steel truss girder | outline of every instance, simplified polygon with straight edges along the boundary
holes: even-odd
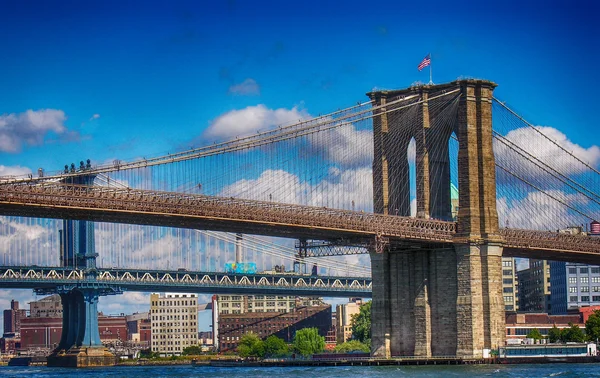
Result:
[[[265,293],[338,297],[370,297],[372,281],[370,277],[352,277],[318,276],[295,274],[240,274],[213,272],[164,271],[121,269],[99,269],[96,281],[80,279],[84,271],[70,268],[42,267],[0,267],[0,287],[34,288],[38,293],[48,294],[78,289],[91,289],[100,291],[104,295],[117,294],[123,291],[177,291],[202,293]]]

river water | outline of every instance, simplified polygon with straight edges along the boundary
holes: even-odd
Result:
[[[495,378],[506,377],[579,377],[600,377],[600,364],[592,363],[588,364],[547,364],[525,365],[473,365],[451,366],[397,366],[375,367],[294,367],[244,368],[193,367],[188,365],[182,366],[156,366],[152,367],[142,366],[77,369],[37,367],[0,367],[0,377],[54,377],[69,378],[102,377],[149,378],[172,377],[208,377],[212,378],[225,377],[259,377],[282,378],[292,377],[313,378],[327,378],[340,377],[347,378],[394,377],[491,377]]]

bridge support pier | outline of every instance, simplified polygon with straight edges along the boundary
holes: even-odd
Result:
[[[388,358],[395,356],[417,356],[424,357],[456,355],[456,303],[457,285],[456,254],[452,248],[429,250],[396,250],[391,249],[379,254],[371,253],[372,277],[377,277],[372,284],[373,295],[372,314],[372,352],[374,356]]]
[[[57,348],[48,357],[48,367],[77,367],[110,366],[115,365],[115,356],[102,345],[98,327],[98,316],[97,307],[99,295],[97,289],[81,289],[77,288],[60,293],[63,310],[63,322],[61,339]]]
[[[413,136],[416,142],[417,218],[450,219],[452,215],[448,140],[454,131],[459,142],[458,161],[458,182],[459,196],[457,230],[452,246],[419,244],[407,248],[392,240],[384,253],[371,253],[373,282],[372,327],[372,354],[379,357],[402,355],[430,357],[454,355],[469,358],[482,358],[484,349],[494,349],[505,344],[504,307],[502,291],[502,239],[499,235],[495,185],[495,164],[492,146],[492,93],[496,84],[482,80],[462,80],[448,84],[419,86],[397,91],[381,91],[368,94],[375,104],[384,106],[374,112],[374,208],[377,213],[392,214],[392,205],[407,202],[407,178],[402,169],[406,153],[404,141]],[[407,116],[415,122],[408,124],[397,114],[384,112],[394,100],[409,95],[417,95],[421,103],[416,116]],[[457,92],[454,102],[437,96],[448,91]]]
[[[84,282],[73,286],[56,288],[54,292],[60,294],[63,310],[63,324],[61,338],[58,346],[48,357],[48,367],[78,367],[111,366],[115,365],[115,356],[104,347],[101,341],[98,326],[98,296],[114,294],[120,291],[105,286],[97,282],[97,276],[95,244],[94,223],[83,220],[63,220],[63,228],[61,238],[61,259],[63,266],[84,269]],[[66,179],[68,183],[82,185],[92,185],[95,175],[82,175]],[[81,170],[85,171],[91,165],[88,159],[88,167],[81,162]]]

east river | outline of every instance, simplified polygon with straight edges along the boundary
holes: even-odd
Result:
[[[600,377],[600,364],[592,363],[588,364],[547,364],[525,365],[473,365],[451,366],[402,366],[368,367],[349,366],[343,367],[301,367],[239,368],[194,367],[188,365],[182,366],[156,366],[150,367],[144,366],[77,369],[37,367],[0,367],[0,377],[59,377],[64,378],[103,377],[148,378],[171,377],[205,377],[209,378],[228,377],[266,377],[275,378],[300,377],[304,378],[341,377],[345,378],[396,377],[492,377],[496,378],[505,377]]]

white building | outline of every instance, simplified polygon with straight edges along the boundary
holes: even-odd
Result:
[[[360,307],[362,304],[362,299],[356,298],[351,298],[349,302],[341,305],[337,305],[336,310],[336,339],[337,343],[342,343],[348,341],[352,336],[352,316],[358,314],[360,311]]]
[[[299,306],[315,306],[323,303],[322,298],[314,297],[277,296],[273,295],[237,295],[218,295],[217,297],[219,314],[236,314],[270,312],[274,312],[287,313]]]
[[[154,293],[150,296],[151,306],[150,312],[151,326],[151,350],[165,356],[176,355],[181,355],[183,349],[189,346],[198,345],[198,326],[197,322],[198,308],[198,300],[196,294],[185,294],[169,293],[162,295]]]

